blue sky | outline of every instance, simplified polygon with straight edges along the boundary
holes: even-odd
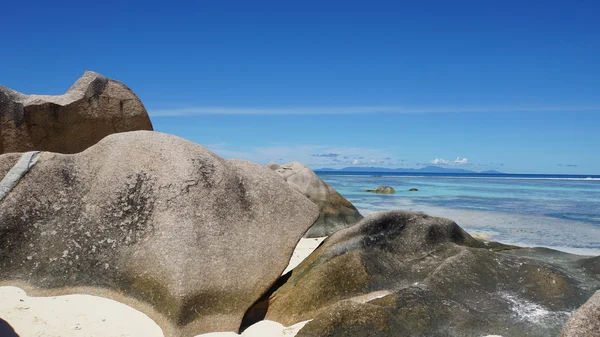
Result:
[[[600,2],[594,0],[546,1],[272,1],[119,2],[110,0],[101,2],[8,1],[3,6],[0,83],[25,93],[61,94],[86,70],[93,70],[128,84],[146,104],[156,130],[175,134],[204,145],[223,156],[242,158],[259,162],[299,160],[315,167],[341,167],[355,165],[395,167],[420,167],[431,164],[479,170],[495,169],[507,172],[600,174],[600,19]]]

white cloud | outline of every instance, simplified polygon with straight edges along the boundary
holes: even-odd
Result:
[[[460,159],[458,156],[457,159],[452,163],[455,165],[466,165],[468,163],[468,159],[466,158]]]
[[[447,166],[462,165],[466,165],[468,164],[468,160],[467,158],[463,158],[457,157],[455,160],[451,161],[441,158],[437,158],[431,161],[432,164],[436,165]]]
[[[352,147],[342,147],[319,145],[303,145],[287,146],[283,145],[271,146],[245,147],[233,147],[225,143],[207,144],[207,148],[219,155],[226,158],[235,158],[248,160],[262,164],[265,164],[272,161],[280,163],[286,163],[294,161],[298,161],[315,168],[324,167],[343,167],[353,165],[397,166],[399,161],[393,159],[387,149]],[[323,156],[315,155],[315,153],[324,153],[329,155]],[[328,154],[336,154],[336,156],[332,156]]]
[[[600,111],[600,106],[545,106],[491,106],[469,107],[419,107],[393,106],[316,106],[294,107],[238,107],[204,106],[181,108],[153,109],[149,109],[149,113],[153,117],[166,116],[180,116],[215,115],[292,115],[355,114],[386,113],[405,114],[455,113],[494,113],[517,112],[567,112],[590,111]]]

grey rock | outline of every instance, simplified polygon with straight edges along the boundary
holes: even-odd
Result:
[[[600,289],[582,306],[571,316],[563,328],[561,337],[596,337],[600,336]]]
[[[23,154],[19,160],[11,170],[5,175],[3,179],[0,179],[0,201],[16,186],[21,178],[34,166],[37,161],[39,157],[39,151],[32,151]]]
[[[266,318],[287,325],[313,318],[297,336],[406,336],[455,337],[492,335],[542,337],[558,335],[570,311],[584,303],[600,285],[600,277],[581,268],[589,259],[548,249],[525,249],[493,242],[482,242],[472,237],[451,220],[428,216],[421,213],[400,211],[387,211],[371,215],[349,228],[336,232],[295,269],[284,284],[269,296]]]
[[[284,165],[279,165],[273,162],[266,166],[273,170],[286,180],[289,185],[304,195],[319,207],[320,211],[320,215],[318,219],[304,236],[308,238],[328,236],[339,230],[350,226],[363,218],[357,209],[346,199],[327,183],[323,181],[308,167],[298,162],[294,162]]]
[[[123,84],[88,70],[65,94],[53,96],[47,95],[26,95],[0,85],[0,153],[23,152],[36,150],[63,153],[75,153],[83,151],[109,134],[137,130],[152,130],[152,125],[144,105],[133,92]]]
[[[380,186],[373,190],[364,190],[364,192],[368,192],[380,194],[394,194],[395,192],[395,190],[390,186]]]
[[[318,217],[317,207],[283,181],[277,174],[263,166],[242,160],[224,160],[201,146],[174,136],[146,131],[112,134],[85,151],[72,155],[42,152],[37,162],[0,203],[0,285],[21,286],[35,296],[74,293],[92,294],[118,300],[146,313],[159,324],[167,336],[194,336],[204,332],[237,330],[246,311],[278,278],[287,265],[297,242]],[[6,173],[20,158],[14,154],[0,155],[0,173]]]
[[[600,256],[596,256],[598,257],[588,259],[588,260],[583,261],[581,265],[584,269],[590,273],[594,273],[595,274],[600,278]]]

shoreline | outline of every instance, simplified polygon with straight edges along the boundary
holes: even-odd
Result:
[[[595,226],[581,221],[560,219],[544,216],[526,215],[489,211],[469,210],[426,205],[409,202],[411,200],[402,200],[403,204],[396,209],[401,209],[422,212],[428,215],[451,219],[473,236],[480,235],[485,236],[486,241],[495,241],[505,244],[519,246],[525,248],[543,247],[566,253],[578,255],[585,257],[600,256],[600,244],[593,238],[600,238],[600,226]],[[599,247],[576,247],[563,244],[566,237],[569,242],[586,242],[591,245],[595,243]],[[365,217],[383,210],[365,209],[358,201],[355,205]],[[543,240],[552,240],[556,244],[535,243]],[[571,230],[576,227],[576,231]]]

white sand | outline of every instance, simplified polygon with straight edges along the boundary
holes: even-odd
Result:
[[[49,297],[29,297],[20,287],[4,286],[0,288],[0,318],[7,322],[20,337],[164,337],[162,330],[155,322],[146,315],[139,311],[116,301],[96,296],[86,295],[72,295]],[[241,336],[249,337],[288,337],[295,336],[298,332],[308,321],[299,323],[287,328],[277,322],[267,321],[262,321],[247,329]],[[301,239],[295,250],[285,273],[297,266],[300,262],[310,255],[325,238]],[[229,337],[240,336],[232,332],[217,332],[199,335],[203,337]]]
[[[304,325],[305,325],[310,321],[303,321],[289,327],[285,327],[279,323],[271,321],[265,320],[253,325],[247,329],[240,335],[233,332],[216,332],[199,335],[195,337],[269,337],[292,337],[296,335]]]
[[[0,318],[8,322],[20,337],[90,337],[94,336],[103,337],[163,337],[163,333],[160,327],[146,315],[124,304],[105,298],[87,295],[71,295],[51,297],[30,297],[20,288],[8,286],[0,287]]]
[[[295,268],[297,266],[317,248],[327,237],[321,237],[319,238],[302,238],[296,247],[291,258],[288,266],[283,273],[284,274]]]

